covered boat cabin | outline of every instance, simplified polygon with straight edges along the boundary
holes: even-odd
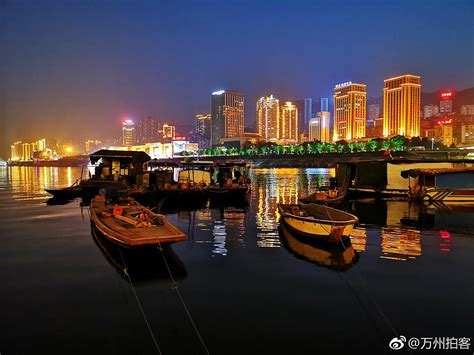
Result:
[[[464,168],[445,168],[431,169],[427,168],[421,169],[410,169],[401,172],[401,176],[409,181],[409,191],[410,197],[425,199],[431,201],[474,201],[474,167],[466,167]]]
[[[212,182],[212,176],[214,169],[213,167],[214,161],[188,160],[181,162],[181,166],[182,170],[179,171],[179,183],[196,184],[201,184],[210,185]]]
[[[90,155],[90,162],[95,165],[93,180],[125,181],[128,184],[140,183],[143,175],[143,164],[150,160],[150,156],[144,152],[140,151],[128,151],[110,150],[102,149]]]
[[[244,161],[227,161],[223,163],[218,163],[214,164],[214,169],[212,178],[214,182],[220,186],[232,184],[246,185],[250,184],[250,180],[248,177],[248,164]]]
[[[177,179],[178,168],[179,166],[176,162],[168,160],[158,159],[153,159],[148,161],[143,164],[143,180],[142,185],[147,188],[152,189],[150,190],[160,189],[170,184],[175,184]]]

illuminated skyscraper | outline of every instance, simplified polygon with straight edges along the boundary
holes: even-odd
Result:
[[[366,121],[366,84],[358,84],[350,82],[337,85],[334,89],[334,125],[333,140],[336,141],[343,139],[349,141],[365,137]]]
[[[329,125],[330,119],[330,112],[325,111],[323,112],[318,112],[315,118],[311,119],[309,125],[309,141],[313,141],[317,140],[323,142],[330,142],[331,137],[330,136],[330,129]]]
[[[296,106],[291,102],[286,102],[281,108],[279,128],[279,140],[285,143],[293,144],[298,142],[298,110]]]
[[[308,127],[309,121],[310,121],[312,117],[313,103],[312,98],[305,98],[304,101],[304,125],[303,125],[305,128]]]
[[[209,139],[210,137],[211,125],[211,114],[196,114],[195,117],[196,121],[195,132],[200,134],[204,137]]]
[[[159,142],[160,138],[159,134],[160,128],[160,124],[157,119],[149,116],[140,118],[136,126],[135,135],[137,144],[143,144],[150,143]]]
[[[389,137],[399,135],[410,137],[420,136],[420,119],[421,85],[421,81],[419,76],[411,75],[404,75],[384,80],[384,124],[383,133],[384,137]]]
[[[163,132],[163,138],[167,138],[174,139],[176,135],[176,129],[174,125],[163,124],[162,130]]]
[[[132,120],[128,119],[122,122],[122,144],[125,146],[130,146],[134,145],[134,123]]]
[[[211,145],[214,146],[221,144],[220,140],[223,138],[229,138],[242,137],[244,132],[244,98],[243,94],[233,91],[220,90],[222,91],[213,92],[211,96]]]
[[[321,98],[320,105],[320,112],[327,112],[329,111],[328,106],[328,98]]]
[[[256,119],[257,131],[261,138],[268,141],[276,142],[279,138],[280,113],[279,100],[270,95],[269,97],[264,97],[260,98],[257,102],[256,115]]]
[[[423,109],[424,114],[423,117],[424,118],[426,119],[431,117],[436,116],[439,114],[439,108],[438,106],[433,104],[428,104],[430,105],[425,105]]]
[[[453,110],[453,105],[454,91],[450,90],[446,91],[442,91],[440,94],[440,101],[439,112],[442,114],[451,113]]]

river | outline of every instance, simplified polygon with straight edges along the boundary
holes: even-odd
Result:
[[[361,352],[386,353],[391,351],[388,345],[393,337],[472,337],[474,326],[474,288],[470,274],[474,269],[474,210],[465,208],[432,208],[401,200],[365,200],[348,202],[346,208],[359,217],[360,223],[353,235],[351,251],[304,244],[289,231],[279,228],[277,203],[293,202],[313,191],[334,172],[327,169],[252,169],[251,174],[253,184],[248,207],[205,208],[195,211],[181,211],[168,214],[169,220],[189,236],[188,241],[175,244],[164,254],[178,288],[173,286],[160,252],[141,260],[124,259],[116,247],[91,234],[88,206],[82,207],[79,199],[63,205],[48,205],[45,189],[69,186],[81,175],[81,168],[17,167],[0,167],[0,237],[1,321],[0,354],[156,354],[159,350],[165,354],[199,354],[208,351],[213,354],[285,354],[322,353],[343,354]]]

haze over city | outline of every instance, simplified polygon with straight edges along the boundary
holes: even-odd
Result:
[[[1,59],[1,139],[0,156],[7,157],[12,140],[33,140],[41,136],[80,139],[120,135],[120,123],[125,117],[138,118],[151,115],[163,122],[193,122],[194,114],[209,112],[211,92],[222,89],[237,89],[245,95],[245,123],[249,125],[255,123],[255,102],[261,96],[275,94],[283,100],[326,97],[332,98],[334,85],[348,80],[367,84],[367,97],[382,96],[383,79],[393,76],[409,73],[421,76],[423,93],[444,89],[459,90],[474,86],[473,22],[472,18],[474,7],[471,1],[453,1],[371,1],[349,1],[342,3],[329,1],[269,2],[234,1],[230,2],[206,1],[179,3],[172,2],[90,1],[3,1],[0,6],[2,19],[1,37],[3,52]]]

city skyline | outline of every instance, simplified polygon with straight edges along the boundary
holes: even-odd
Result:
[[[226,88],[241,91],[248,103],[270,93],[286,98],[331,97],[333,85],[350,80],[367,84],[367,97],[382,97],[383,79],[406,73],[415,73],[423,78],[423,92],[432,92],[443,88],[459,90],[474,86],[473,54],[469,49],[473,34],[470,16],[474,5],[467,1],[454,1],[449,4],[433,1],[382,3],[377,2],[347,3],[341,6],[327,2],[300,2],[293,4],[278,3],[268,11],[263,23],[258,15],[265,7],[265,2],[249,3],[240,1],[241,7],[212,2],[190,3],[186,11],[175,4],[158,4],[143,2],[139,8],[130,2],[122,2],[113,6],[106,2],[93,7],[85,3],[69,3],[67,7],[56,1],[45,1],[40,4],[26,1],[5,4],[3,32],[7,50],[1,67],[5,78],[0,84],[4,109],[2,113],[0,156],[6,157],[13,140],[30,140],[40,136],[92,138],[114,130],[120,135],[119,123],[128,117],[136,119],[149,115],[170,123],[192,122],[196,113],[209,111],[209,93]],[[343,46],[336,40],[343,38],[357,21],[353,17],[358,20],[358,37],[365,37],[364,45]],[[259,36],[279,23],[282,12],[290,21],[262,46]],[[308,39],[331,37],[332,52],[326,56],[315,56],[324,46]],[[383,23],[404,14],[404,27],[395,32],[393,27],[384,28]],[[254,121],[254,105],[245,105],[245,125]],[[305,25],[300,18],[311,12],[312,26]],[[443,26],[432,26],[432,18],[443,17]],[[291,73],[291,76],[274,75],[277,71]],[[232,47],[225,42],[224,38],[232,38]],[[439,51],[439,43],[444,43],[443,51]],[[232,30],[223,23],[231,23]],[[199,55],[187,55],[194,51]],[[351,55],[345,56],[349,48]]]

